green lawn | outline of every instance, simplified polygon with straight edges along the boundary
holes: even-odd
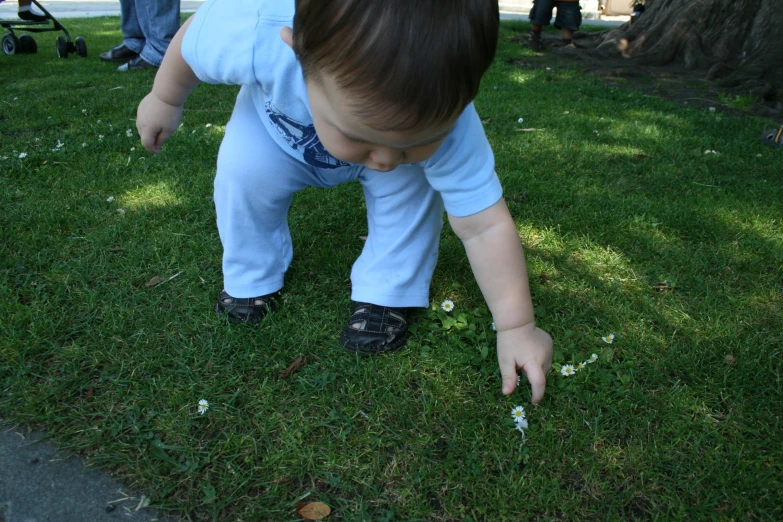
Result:
[[[216,154],[237,89],[203,85],[190,97],[181,128],[159,157],[144,152],[135,134],[135,107],[151,86],[155,72],[118,73],[96,55],[119,41],[118,19],[66,20],[71,34],[85,36],[90,57],[55,58],[53,33],[37,37],[40,54],[0,57],[0,411],[7,421],[44,427],[65,450],[84,453],[94,465],[112,469],[160,508],[199,521],[297,520],[296,502],[319,500],[335,509],[327,520],[505,520],[542,519],[780,520],[783,471],[781,366],[783,339],[783,151],[763,146],[757,138],[771,122],[729,111],[692,108],[643,95],[631,85],[609,88],[603,80],[560,65],[550,56],[537,57],[508,38],[524,25],[504,25],[498,59],[487,75],[476,104],[496,153],[497,169],[526,249],[538,323],[555,337],[555,362],[543,403],[532,407],[526,384],[509,398],[501,395],[491,321],[456,235],[444,230],[440,261],[432,286],[432,309],[418,314],[413,340],[398,354],[363,361],[345,354],[336,341],[348,313],[350,267],[363,245],[365,212],[359,184],[298,193],[289,218],[296,251],[279,310],[257,326],[230,325],[212,311],[221,284],[220,249],[211,197]],[[530,426],[524,446],[510,414],[514,406],[525,405]],[[559,374],[560,365],[582,362],[595,352],[600,358],[570,378]],[[306,365],[285,379],[282,372],[301,354]],[[520,68],[506,62],[519,56],[536,66]],[[456,303],[448,316],[437,307],[446,298]],[[206,415],[196,413],[199,399],[210,401]],[[611,332],[617,336],[611,346],[600,339]]]

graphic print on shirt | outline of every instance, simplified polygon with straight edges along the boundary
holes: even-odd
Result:
[[[335,158],[328,153],[320,141],[312,124],[308,125],[296,121],[275,109],[270,102],[265,102],[265,108],[270,120],[286,141],[293,149],[301,152],[306,163],[317,168],[332,169],[350,165]]]

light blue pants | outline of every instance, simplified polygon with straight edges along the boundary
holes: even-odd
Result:
[[[180,0],[120,0],[121,12],[121,30],[125,45],[133,51],[141,55],[144,60],[153,65],[159,66],[171,40],[180,27]]]
[[[231,296],[239,298],[255,297],[275,292],[283,287],[285,273],[294,257],[287,217],[294,192],[309,186],[328,188],[357,178],[363,186],[367,210],[368,236],[362,253],[352,267],[352,300],[394,307],[426,307],[429,302],[429,287],[436,263],[444,210],[442,197],[430,187],[420,166],[404,165],[388,173],[380,173],[355,165],[331,169],[316,168],[299,161],[284,151],[270,136],[262,121],[248,90],[243,88],[240,92],[219,151],[214,198],[217,214],[217,224],[224,251],[223,258],[224,288]]]

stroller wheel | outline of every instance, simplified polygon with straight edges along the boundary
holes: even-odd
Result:
[[[83,57],[87,57],[87,47],[86,42],[84,38],[78,35],[75,40],[76,52],[78,56]]]
[[[59,58],[68,58],[68,43],[64,36],[58,36],[56,40],[56,53]]]
[[[14,35],[10,34],[6,34],[2,39],[2,49],[5,55],[13,55],[17,53],[22,53],[21,46],[19,39]]]
[[[19,38],[21,46],[21,52],[25,54],[36,54],[38,49],[37,44],[35,40],[30,34],[24,34]]]

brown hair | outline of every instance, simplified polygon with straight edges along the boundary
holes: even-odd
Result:
[[[497,0],[297,0],[293,32],[293,46],[306,77],[318,82],[321,74],[329,74],[352,101],[352,110],[370,126],[382,131],[392,130],[403,131],[442,125],[458,114],[475,98],[482,77],[494,59],[497,45],[499,17]]]

